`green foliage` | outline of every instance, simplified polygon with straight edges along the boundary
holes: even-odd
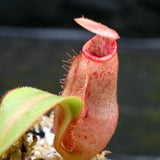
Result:
[[[4,97],[0,106],[0,156],[6,151],[10,148],[10,146],[18,140],[36,121],[38,119],[44,114],[53,108],[54,106],[59,105],[62,109],[65,115],[67,114],[66,122],[65,124],[69,123],[75,118],[76,118],[81,111],[82,107],[82,102],[80,98],[76,97],[65,97],[59,96],[37,89],[29,87],[22,87],[24,88],[20,88],[9,91]]]

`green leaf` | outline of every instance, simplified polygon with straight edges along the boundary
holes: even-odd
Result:
[[[35,123],[38,118],[47,112],[55,106],[58,105],[60,106],[67,117],[64,119],[68,122],[64,124],[70,123],[73,119],[77,117],[81,111],[82,107],[82,102],[80,98],[71,96],[72,97],[64,97],[55,95],[41,90],[29,87],[22,87],[24,88],[20,88],[12,90],[5,95],[0,106],[0,156],[16,141]]]

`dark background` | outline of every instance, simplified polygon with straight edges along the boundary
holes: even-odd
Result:
[[[60,27],[60,28],[64,27],[71,28],[75,27],[74,21],[72,22],[73,18],[83,16],[99,21],[117,30],[124,37],[160,37],[160,30],[159,32],[160,25],[160,0],[0,0],[0,25],[18,26],[31,27],[44,27],[42,28],[49,27]]]
[[[117,30],[121,37],[118,41],[118,49],[120,65],[119,68],[118,93],[118,100],[120,111],[119,121],[117,129],[112,139],[106,149],[113,151],[112,158],[118,153],[117,159],[127,160],[130,159],[138,159],[157,160],[152,157],[160,155],[160,0],[1,0],[0,3],[0,93],[1,97],[7,91],[16,87],[23,86],[30,86],[38,88],[57,94],[62,90],[59,83],[59,79],[64,78],[63,75],[67,73],[61,67],[63,59],[67,60],[69,58],[66,55],[67,52],[73,55],[72,49],[79,53],[84,43],[93,36],[93,35],[78,26],[73,20],[76,17],[80,17],[83,15],[88,18],[98,21],[109,26]],[[136,155],[133,158],[129,157],[120,157],[120,154],[125,155]],[[138,157],[144,155],[148,157]]]

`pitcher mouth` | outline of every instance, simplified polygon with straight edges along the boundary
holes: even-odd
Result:
[[[82,49],[82,53],[88,58],[94,61],[99,62],[106,61],[108,60],[112,57],[117,53],[117,43],[115,39],[113,39],[105,37],[98,35],[94,36],[93,38],[86,42]]]

